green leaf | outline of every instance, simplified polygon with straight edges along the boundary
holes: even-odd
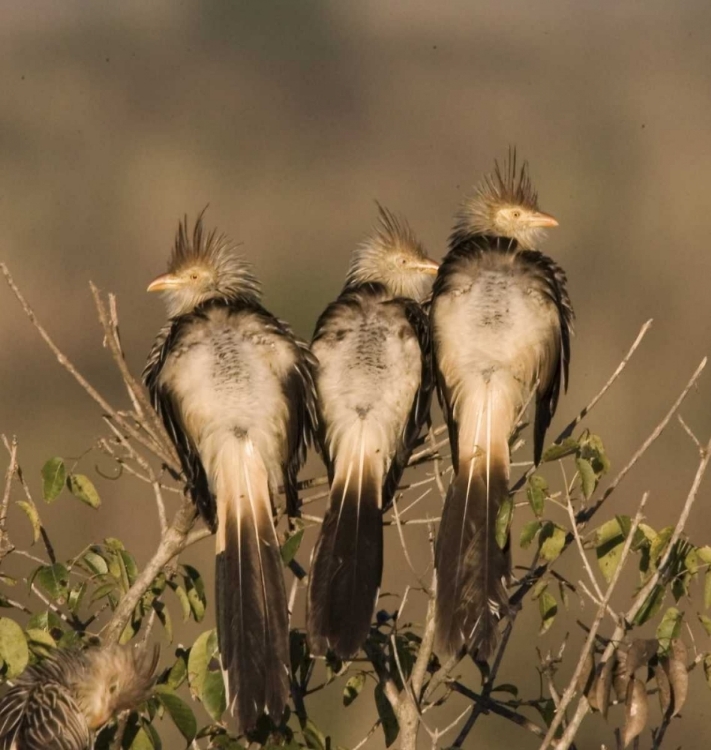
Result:
[[[578,442],[575,438],[569,437],[558,443],[556,443],[550,446],[543,454],[541,461],[546,462],[556,461],[577,451],[579,446]]]
[[[558,558],[564,548],[566,539],[566,530],[550,521],[546,521],[541,530],[539,538],[540,548],[540,554],[544,560],[551,562]]]
[[[138,574],[138,568],[132,555],[127,550],[122,550],[117,553],[118,559],[122,569],[122,578],[126,583],[128,588],[133,585]]]
[[[102,585],[96,588],[90,599],[91,603],[93,603],[105,597],[114,591],[116,587],[114,582],[110,582]]]
[[[607,582],[611,580],[619,564],[624,546],[625,538],[619,519],[615,518],[605,523],[595,531],[594,541],[596,549],[596,554],[599,566]]]
[[[547,631],[551,626],[557,614],[557,602],[551,593],[546,589],[539,598],[539,609],[541,617],[541,626],[538,634],[541,635]]]
[[[532,592],[531,597],[533,601],[537,600],[541,595],[548,587],[548,580],[544,578],[538,581],[535,585]]]
[[[529,479],[526,494],[532,509],[536,517],[540,518],[544,510],[545,500],[548,494],[548,485],[546,479],[537,474],[533,474]]]
[[[348,680],[343,692],[343,702],[344,706],[349,706],[357,698],[365,684],[366,676],[364,672],[359,672]]]
[[[189,743],[194,739],[197,732],[197,722],[191,708],[166,685],[156,685],[155,691],[161,703],[166,709],[177,728]]]
[[[674,526],[667,526],[658,532],[650,547],[650,557],[656,568],[656,566],[665,550],[672,535],[674,530]]]
[[[374,694],[377,711],[380,719],[384,734],[386,747],[388,747],[394,743],[399,733],[399,726],[394,712],[390,703],[385,695],[381,684],[378,684],[375,689]]]
[[[202,696],[202,702],[207,712],[214,721],[219,721],[226,709],[226,695],[223,677],[221,672],[217,671],[209,671],[205,677]]]
[[[182,648],[176,649],[176,660],[167,675],[166,680],[166,684],[174,690],[177,690],[187,678],[188,674],[188,665],[187,660],[189,652]]]
[[[696,554],[698,558],[702,563],[707,565],[711,565],[711,546],[704,546],[696,549]]]
[[[160,737],[155,727],[151,724],[147,722],[144,722],[143,727],[145,731],[149,734],[155,750],[162,750],[162,742]]]
[[[43,629],[35,628],[29,628],[25,631],[26,635],[30,642],[46,646],[50,648],[55,648],[56,644],[49,632]]]
[[[68,606],[71,612],[75,614],[77,613],[80,607],[88,586],[86,581],[75,586],[69,591],[68,602]]]
[[[281,547],[281,555],[283,563],[287,565],[293,560],[299,549],[304,533],[304,529],[299,529],[289,537]]]
[[[47,610],[33,615],[30,619],[27,625],[28,628],[35,628],[45,630],[53,635],[57,639],[62,635],[62,621],[54,612]]]
[[[101,503],[99,495],[90,479],[86,476],[82,474],[70,474],[68,480],[68,486],[71,493],[77,498],[94,509],[100,507]]]
[[[201,702],[214,721],[219,721],[226,708],[226,701],[224,684],[222,675],[219,669],[219,658],[217,653],[215,631],[209,630],[200,635],[191,648],[188,660],[188,680],[191,692]],[[211,670],[211,664],[214,660],[216,671]]]
[[[658,612],[661,607],[665,597],[665,588],[657,583],[650,593],[634,619],[634,624],[640,626],[649,620]]]
[[[0,618],[0,658],[4,663],[4,676],[8,679],[13,679],[23,672],[29,661],[29,652],[27,640],[21,627],[10,618]]]
[[[158,618],[165,630],[169,642],[172,643],[173,639],[173,633],[172,622],[169,610],[163,602],[159,600],[153,600],[152,606]]]
[[[707,635],[711,636],[711,619],[707,616],[697,612],[697,617],[704,628],[707,634]]]
[[[525,524],[524,525],[521,531],[520,540],[520,544],[521,548],[525,549],[529,547],[532,541],[541,528],[542,523],[536,519]]]
[[[656,636],[659,641],[659,649],[660,653],[666,653],[669,649],[672,640],[678,637],[681,629],[683,615],[681,611],[675,607],[669,607],[665,613],[656,631]]]
[[[578,457],[576,460],[576,466],[580,475],[581,487],[584,496],[586,500],[592,496],[597,484],[597,478],[594,470],[590,462],[584,458]]]
[[[581,457],[590,463],[597,478],[607,473],[610,468],[610,463],[607,457],[603,442],[599,436],[590,433],[585,438],[580,441],[580,453]]]
[[[191,566],[187,565],[183,565],[184,574],[183,578],[187,596],[195,621],[200,622],[204,617],[206,609],[206,600],[203,581],[199,572]]]
[[[313,750],[326,750],[328,744],[325,736],[311,719],[307,718],[306,720],[300,722],[302,731],[307,747]]]
[[[109,572],[107,563],[104,557],[95,550],[101,549],[97,547],[93,547],[84,554],[81,559],[91,571],[94,575],[105,575]]]
[[[139,728],[130,745],[128,750],[155,750],[155,747],[149,734],[143,727]]]
[[[705,654],[703,662],[703,667],[704,673],[708,686],[711,687],[711,654]]]
[[[47,461],[41,469],[41,473],[43,481],[43,496],[46,502],[51,503],[58,497],[64,487],[66,480],[66,468],[62,458],[56,457]]]
[[[711,570],[706,572],[704,580],[704,608],[707,609],[711,606]]]
[[[496,521],[496,540],[498,545],[501,549],[505,549],[507,545],[509,533],[509,528],[511,523],[513,512],[513,498],[508,494],[502,501],[499,508]]]
[[[292,629],[289,635],[289,644],[291,671],[295,677],[298,675],[298,679],[302,685],[306,683],[308,673],[312,660],[306,640],[305,634]]]
[[[36,543],[40,539],[41,525],[40,517],[36,508],[34,505],[26,501],[16,501],[16,503],[25,513],[29,519],[32,527],[33,535],[33,543]]]
[[[69,572],[63,564],[59,563],[52,565],[39,566],[30,580],[42,589],[55,601],[62,602],[68,597]]]
[[[173,581],[169,581],[168,585],[175,593],[181,605],[182,617],[184,623],[189,619],[191,612],[191,606],[185,589],[181,586]]]

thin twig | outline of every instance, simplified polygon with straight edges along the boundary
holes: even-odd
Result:
[[[648,498],[648,493],[645,493],[642,498],[623,547],[620,559],[596,614],[588,636],[584,644],[576,667],[568,685],[561,699],[545,737],[539,750],[545,750],[552,741],[565,717],[565,712],[567,707],[573,699],[582,674],[586,667],[586,658],[593,648],[598,630],[607,612],[607,606],[615,590],[633,544],[635,535],[643,516],[643,511]],[[568,745],[557,745],[558,750],[568,747],[575,736],[575,732],[569,735]],[[568,726],[564,736],[569,734],[570,726]],[[614,649],[614,645],[610,644],[609,648]]]
[[[453,689],[471,700],[477,705],[481,706],[486,712],[490,711],[522,727],[537,736],[543,738],[546,732],[539,726],[521,714],[516,712],[499,702],[476,693],[455,680],[450,683]],[[455,747],[461,747],[461,743],[457,744],[459,736],[452,746]]]
[[[0,269],[13,293],[19,302],[28,318],[54,355],[59,363],[76,381],[89,396],[107,413],[120,424],[139,442],[145,447],[167,463],[177,467],[177,462],[174,450],[167,452],[144,435],[132,424],[118,413],[90,383],[86,380],[69,359],[59,348],[46,330],[40,323],[32,308],[19,290],[7,267],[4,263],[0,263]]]
[[[0,507],[0,562],[13,548],[6,527],[7,515],[12,484],[12,480],[15,475],[17,467],[17,439],[14,435],[10,444],[3,433],[2,438],[4,445],[9,448],[9,460],[8,467],[6,471],[4,490]]]

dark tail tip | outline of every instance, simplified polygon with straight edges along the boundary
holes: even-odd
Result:
[[[279,550],[271,518],[257,520],[257,529],[248,517],[242,517],[239,533],[234,518],[228,516],[226,532],[226,549],[216,557],[216,588],[218,637],[222,664],[226,677],[229,699],[228,709],[233,713],[240,731],[245,732],[255,728],[260,717],[266,712],[277,724],[281,721],[289,695],[288,652],[288,611]]]
[[[331,504],[327,512],[316,547],[309,580],[307,611],[307,633],[311,652],[315,655],[324,655],[329,648],[341,659],[350,659],[358,652],[368,635],[382,575],[383,547],[382,515],[378,503],[380,487],[373,481],[369,486],[363,486],[360,495],[355,491],[347,492],[342,504],[343,488],[333,485]]]
[[[506,583],[510,576],[510,562],[508,549],[501,549],[496,540],[496,520],[501,502],[508,494],[506,471],[492,462],[487,505],[486,480],[481,471],[475,471],[469,481],[468,473],[469,465],[462,465],[458,476],[454,478],[448,492],[438,535],[435,557],[437,576],[437,594],[435,616],[435,642],[439,653],[452,655],[464,648],[486,661],[493,652],[498,641],[498,622],[509,613]]]

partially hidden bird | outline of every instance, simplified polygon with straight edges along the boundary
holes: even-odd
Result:
[[[326,308],[317,323],[311,349],[319,361],[316,378],[321,452],[327,465],[330,487],[328,506],[314,552],[309,578],[307,601],[307,634],[312,654],[323,655],[330,649],[341,659],[352,658],[367,639],[381,581],[383,562],[382,512],[392,501],[415,442],[428,417],[433,383],[428,321],[421,304],[429,294],[439,264],[430,259],[408,225],[380,205],[377,230],[353,253],[344,288],[337,299]]]
[[[527,163],[518,168],[514,149],[501,167],[499,163],[462,205],[449,241],[449,247],[434,285],[431,312],[432,335],[438,394],[448,426],[454,472],[446,497],[435,549],[437,587],[435,615],[436,646],[439,653],[454,654],[464,648],[486,661],[498,642],[498,621],[509,613],[507,589],[512,570],[505,516],[499,519],[499,511],[509,495],[509,440],[528,401],[535,396],[534,462],[540,462],[545,434],[558,404],[561,386],[567,387],[573,315],[565,273],[554,261],[536,249],[546,230],[559,224],[552,216],[539,210]]]
[[[278,724],[283,714],[289,693],[289,648],[288,613],[279,542],[273,520],[273,504],[281,486],[284,490],[290,515],[296,512],[298,501],[296,481],[315,422],[314,360],[306,344],[295,337],[289,326],[266,310],[260,303],[260,286],[248,263],[236,254],[234,244],[224,235],[205,230],[201,213],[190,234],[186,217],[179,225],[167,273],[153,280],[147,290],[163,292],[170,319],[158,335],[144,371],[144,381],[179,455],[193,499],[208,525],[216,532],[216,609],[218,640],[228,704],[240,731],[250,731],[265,712]]]
[[[149,697],[158,656],[157,648],[151,655],[127,646],[112,645],[103,647],[57,649],[40,662],[26,669],[0,701],[0,750],[88,750],[94,747],[94,735],[120,712],[135,709]]]

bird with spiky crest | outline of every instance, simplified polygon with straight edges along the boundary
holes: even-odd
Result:
[[[512,149],[502,167],[498,163],[461,208],[433,289],[431,320],[438,393],[448,425],[454,473],[446,498],[436,545],[437,594],[435,616],[437,650],[445,654],[457,653],[464,647],[486,661],[497,644],[499,620],[509,612],[506,586],[512,576],[507,528],[496,528],[500,510],[509,497],[509,441],[521,412],[535,391],[534,462],[539,463],[545,434],[557,406],[561,385],[567,386],[573,313],[566,287],[566,275],[555,262],[534,248],[548,228],[558,226],[555,218],[539,210],[526,162],[519,169]]]
[[[367,638],[381,580],[383,563],[382,513],[391,502],[415,442],[429,414],[432,380],[428,320],[420,304],[428,295],[438,264],[429,259],[407,224],[379,205],[377,230],[353,253],[344,288],[337,300],[328,306],[317,323],[311,349],[319,361],[316,379],[318,399],[320,447],[328,470],[330,486],[329,504],[313,556],[307,598],[307,634],[312,654],[323,655],[330,649],[343,660],[354,656]]]
[[[140,653],[132,647],[112,645],[104,647],[57,649],[39,663],[26,669],[0,701],[0,750],[89,750],[98,731],[122,711],[136,709],[149,698],[159,653],[157,649],[151,654]]]
[[[235,254],[234,245],[223,235],[205,232],[201,213],[190,236],[186,218],[179,227],[167,273],[155,279],[147,290],[164,292],[170,319],[156,340],[144,372],[144,382],[178,452],[192,497],[208,525],[216,532],[216,599],[218,640],[229,705],[241,731],[251,731],[264,712],[279,723],[289,694],[289,654],[288,611],[278,539],[273,521],[273,505],[280,486],[284,486],[289,514],[298,511],[296,479],[315,425],[314,360],[306,344],[295,337],[289,326],[261,307],[259,285],[247,262]]]

